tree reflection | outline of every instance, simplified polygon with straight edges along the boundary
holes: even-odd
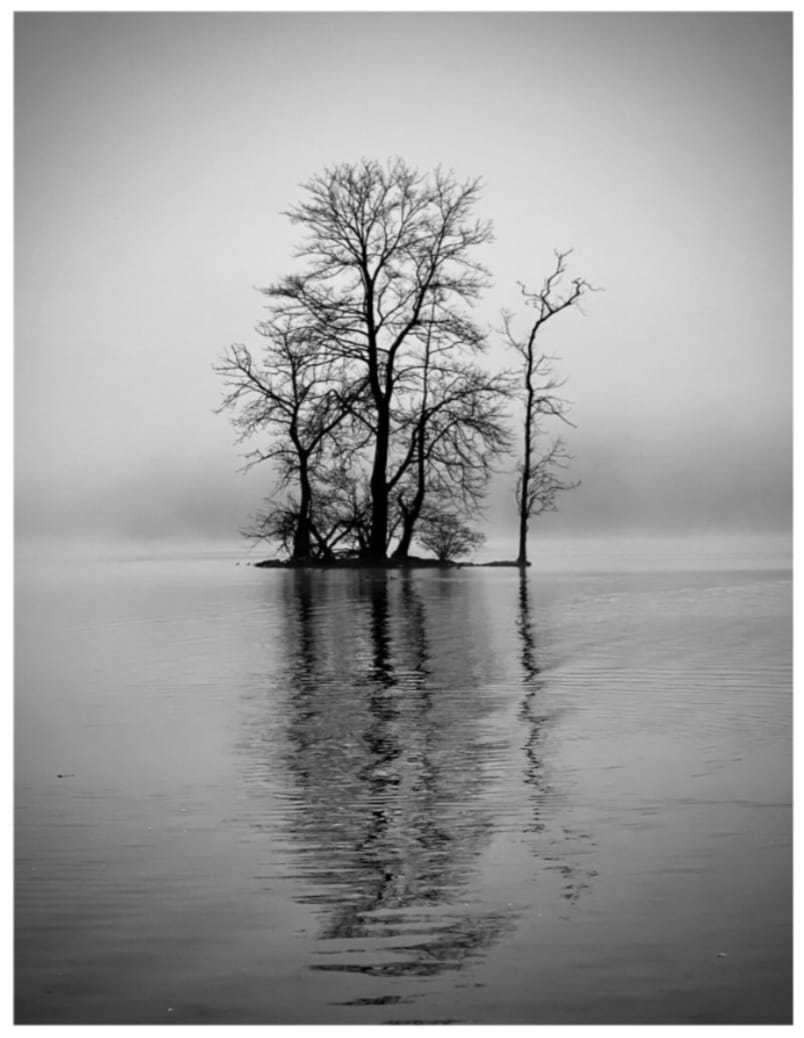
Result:
[[[526,726],[527,738],[523,748],[526,756],[525,781],[531,788],[531,799],[534,817],[529,827],[531,831],[540,832],[545,828],[541,818],[541,805],[545,793],[543,755],[541,744],[543,731],[548,719],[539,709],[541,692],[544,687],[544,681],[540,676],[541,671],[537,663],[536,641],[530,607],[528,576],[524,569],[519,570],[517,626],[521,646],[520,657],[524,678],[525,693],[520,707],[519,716]]]
[[[322,939],[382,938],[393,961],[346,961],[337,953],[334,962],[313,967],[388,976],[427,975],[455,967],[493,942],[510,922],[510,915],[450,909],[465,898],[477,856],[491,836],[494,819],[482,800],[484,747],[472,722],[484,710],[465,646],[456,641],[439,643],[416,577],[408,572],[358,571],[326,574],[293,574],[287,585],[286,675],[289,683],[286,766],[293,781],[291,836],[299,869],[295,876],[305,884],[297,898],[320,907]],[[446,672],[451,676],[462,659],[461,682],[442,688],[443,669],[432,660],[451,656]],[[449,599],[456,590],[452,584],[436,593]],[[458,637],[472,639],[470,628]]]
[[[524,568],[519,568],[517,627],[521,642],[521,660],[526,682],[531,683],[538,675],[540,671],[536,661],[536,642],[533,630],[529,598],[529,590],[527,572]]]
[[[520,658],[523,674],[524,695],[520,706],[519,717],[525,724],[527,735],[523,748],[525,756],[524,780],[529,788],[533,814],[526,829],[535,834],[543,833],[547,825],[545,810],[553,792],[546,779],[544,738],[551,717],[545,708],[544,696],[546,680],[537,662],[538,654],[530,602],[530,588],[526,571],[520,569],[517,602],[517,628],[520,644]],[[591,840],[587,833],[579,833],[563,825],[557,826],[552,818],[555,834],[551,842],[554,851],[547,855],[539,843],[534,845],[534,850],[550,869],[561,873],[563,884],[561,897],[574,904],[597,872],[583,869],[570,861],[574,855],[574,844],[581,840]]]

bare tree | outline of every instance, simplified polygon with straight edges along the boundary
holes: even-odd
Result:
[[[513,446],[506,409],[517,385],[509,372],[488,373],[480,362],[487,347],[487,335],[471,318],[471,307],[488,283],[488,271],[474,259],[475,249],[491,240],[491,225],[472,216],[481,189],[477,180],[460,181],[440,169],[424,176],[398,159],[384,165],[370,160],[327,167],[303,186],[304,198],[286,214],[305,234],[296,257],[304,261],[303,270],[260,290],[269,301],[269,318],[256,327],[266,344],[257,359],[244,344],[233,344],[216,367],[227,388],[221,409],[232,409],[240,441],[260,436],[260,445],[246,453],[246,469],[260,461],[271,461],[278,473],[277,495],[255,519],[249,535],[278,539],[296,560],[350,553],[374,560],[384,559],[396,538],[393,558],[406,559],[420,524],[432,526],[435,506],[447,501],[447,513],[465,520],[479,510],[490,476]],[[542,434],[541,420],[551,416],[570,422],[552,366],[554,359],[536,349],[537,333],[555,314],[575,304],[590,286],[578,277],[562,292],[567,253],[556,253],[556,267],[536,293],[520,285],[525,304],[536,312],[526,336],[516,337],[511,314],[503,313],[505,337],[524,360],[521,387],[525,406],[524,447],[517,493],[520,525],[519,564],[526,565],[527,519],[555,506],[557,492],[575,486],[561,476],[569,458],[560,439],[538,456],[535,443]]]
[[[434,553],[439,561],[444,562],[450,561],[466,556],[479,548],[485,542],[485,536],[481,533],[471,530],[457,513],[434,509],[425,511],[421,517],[421,527],[416,537],[423,546]]]
[[[527,566],[527,543],[528,521],[533,516],[555,508],[555,498],[558,491],[572,489],[580,484],[563,481],[555,470],[565,470],[569,457],[559,437],[540,458],[535,455],[535,447],[538,436],[543,430],[539,420],[545,416],[555,417],[569,425],[569,403],[556,394],[567,381],[557,377],[553,366],[556,358],[538,351],[536,343],[537,336],[546,323],[561,312],[576,305],[585,293],[594,289],[582,278],[574,278],[567,288],[563,287],[569,251],[555,253],[556,265],[538,291],[528,291],[525,285],[520,282],[520,290],[527,306],[536,312],[524,337],[515,335],[513,314],[503,311],[504,334],[508,344],[517,351],[523,361],[522,380],[525,413],[524,420],[523,453],[517,489],[517,502],[519,511],[518,566]]]
[[[299,504],[292,494],[285,500],[280,503],[267,498],[266,506],[250,517],[251,523],[242,529],[241,533],[253,542],[265,541],[278,542],[284,552],[292,558],[299,522]]]
[[[351,367],[356,378],[365,378],[367,402],[362,419],[371,426],[373,442],[370,477],[371,527],[366,556],[385,558],[389,534],[389,498],[405,470],[389,472],[401,426],[409,430],[409,415],[401,404],[422,370],[423,347],[428,327],[453,349],[474,350],[482,348],[485,336],[464,310],[488,283],[488,272],[472,258],[473,249],[491,240],[491,225],[471,217],[480,192],[478,180],[460,182],[440,169],[425,177],[398,160],[386,165],[364,159],[361,163],[331,166],[305,184],[306,198],[286,214],[308,234],[297,256],[308,261],[302,274],[286,278],[264,290],[283,313],[314,333],[326,348],[329,359]]]
[[[298,487],[298,499],[277,503],[258,515],[251,535],[281,536],[283,543],[288,539],[289,511],[296,513],[291,556],[295,559],[309,558],[312,553],[313,475],[325,454],[328,441],[338,426],[344,423],[361,391],[361,385],[346,382],[342,370],[322,348],[315,335],[286,315],[260,323],[256,329],[266,339],[263,357],[256,362],[246,345],[233,344],[214,368],[223,379],[227,391],[220,409],[231,409],[236,413],[233,421],[242,442],[258,434],[270,436],[267,446],[254,448],[246,454],[246,469],[261,461],[273,461],[278,469],[278,488],[285,489],[292,484]]]
[[[500,457],[510,452],[512,443],[506,410],[511,381],[505,373],[489,375],[472,364],[453,364],[451,368],[438,368],[430,377],[429,392],[422,395],[407,457],[392,482],[400,482],[396,497],[401,516],[401,534],[393,555],[397,559],[407,558],[416,525],[428,499],[449,499],[460,506],[462,514],[468,516],[478,512],[490,477]]]
[[[364,474],[350,463],[349,450],[341,454],[330,457],[328,467],[322,469],[314,491],[312,532],[318,556],[324,559],[331,559],[338,555],[365,556],[370,533],[371,519],[370,500]]]

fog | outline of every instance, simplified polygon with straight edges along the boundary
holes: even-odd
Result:
[[[23,13],[15,19],[15,482],[17,539],[67,538],[232,540],[272,487],[271,472],[257,467],[244,476],[229,419],[215,413],[222,391],[211,365],[231,341],[259,345],[252,325],[264,315],[257,287],[293,271],[294,232],[281,211],[302,197],[299,184],[331,162],[398,155],[424,171],[440,164],[486,184],[478,215],[493,219],[497,238],[482,256],[495,279],[476,316],[493,327],[501,308],[517,309],[519,279],[536,285],[551,267],[554,248],[573,248],[570,271],[605,289],[550,324],[542,347],[557,355],[577,428],[566,430],[579,486],[533,528],[546,536],[790,531],[792,504],[792,17],[788,14],[195,14]],[[513,477],[502,473],[494,484],[484,524],[493,538],[514,530]],[[488,354],[492,366],[513,362],[497,343]]]

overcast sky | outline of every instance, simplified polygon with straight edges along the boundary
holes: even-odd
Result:
[[[213,414],[222,391],[211,365],[231,341],[259,344],[252,325],[264,315],[256,287],[293,271],[295,232],[280,212],[302,197],[299,185],[330,163],[398,155],[424,171],[440,164],[486,184],[479,216],[492,218],[497,239],[482,254],[495,279],[477,316],[493,324],[501,307],[518,308],[517,280],[538,284],[553,262],[553,248],[574,248],[571,271],[606,289],[552,323],[544,348],[559,355],[578,429],[569,437],[581,485],[543,525],[545,532],[787,530],[790,526],[792,434],[792,17],[788,14],[72,14],[22,13],[15,20],[15,365],[17,534],[236,537],[238,528],[271,487],[267,470],[240,476],[229,418]],[[513,505],[502,492],[491,505],[491,521],[513,523]]]

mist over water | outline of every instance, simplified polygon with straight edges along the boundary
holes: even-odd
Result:
[[[793,535],[785,533],[734,534],[705,532],[671,536],[647,532],[629,534],[590,536],[535,535],[529,539],[528,554],[533,570],[539,572],[581,571],[586,572],[677,569],[692,570],[793,569]],[[18,537],[14,551],[18,560],[50,562],[56,559],[97,560],[204,558],[228,559],[243,566],[282,555],[275,544],[251,541],[233,535],[225,538],[167,537],[140,538],[100,537]],[[514,558],[516,552],[516,532],[512,529],[504,533],[492,529],[478,551],[461,562],[483,563]],[[414,544],[414,550],[428,554]]]
[[[246,479],[236,476],[241,451],[219,406],[223,388],[211,365],[232,341],[257,346],[254,324],[266,315],[256,290],[298,270],[299,231],[281,214],[300,199],[299,185],[329,163],[400,156],[423,172],[441,166],[485,183],[477,217],[494,221],[495,241],[475,256],[492,271],[494,284],[476,309],[480,325],[497,329],[502,307],[523,313],[518,281],[537,286],[552,265],[553,249],[573,248],[571,271],[605,290],[546,328],[542,349],[556,355],[577,429],[548,429],[545,438],[565,432],[581,487],[562,503],[560,525],[594,534],[630,525],[672,532],[706,528],[760,531],[789,523],[792,443],[792,16],[790,12],[565,13],[529,12],[178,14],[20,11],[15,24],[15,301],[16,479],[20,529],[48,534],[221,537],[237,529],[275,483],[262,465]],[[488,364],[495,371],[514,362],[492,333]],[[545,148],[524,127],[562,127]],[[499,499],[511,511],[513,457]],[[46,292],[42,286],[42,256],[51,264]],[[390,84],[387,90],[366,90],[366,82]]]
[[[790,1023],[792,1012],[792,12],[361,12],[145,13],[22,11],[15,17],[15,987],[17,1023],[36,1024]],[[233,341],[255,348],[265,298],[254,291],[299,271],[297,231],[283,214],[325,164],[398,156],[424,173],[439,165],[484,183],[477,218],[493,220],[496,240],[477,252],[495,282],[473,313],[489,334],[488,371],[513,363],[498,333],[501,308],[523,311],[519,282],[538,287],[558,249],[572,249],[570,272],[603,289],[539,333],[573,408],[565,435],[575,489],[531,525],[530,568],[303,572],[252,568],[275,550],[237,537],[276,485],[267,464],[241,475],[242,450],[269,446],[263,435],[235,444],[213,364]],[[500,460],[477,525],[488,536],[477,562],[516,557],[515,471],[522,440],[521,404],[510,401],[516,451]]]
[[[101,558],[20,558],[17,576],[16,811],[17,1023],[784,1022],[791,1018],[791,582],[786,560],[709,553],[707,568],[633,552],[628,567],[588,548],[541,566],[538,550],[530,571],[472,569],[410,572],[253,570],[236,550],[178,557],[120,552]]]

